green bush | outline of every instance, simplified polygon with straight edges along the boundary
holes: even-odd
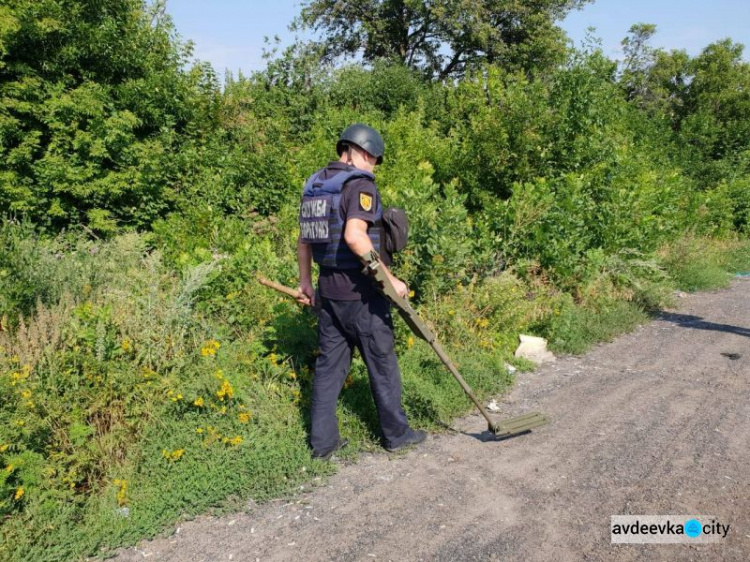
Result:
[[[57,275],[40,281],[41,294],[45,283],[59,284],[59,299],[39,300],[33,312],[20,318],[13,332],[0,332],[0,382],[4,399],[0,403],[0,457],[4,465],[0,506],[4,521],[4,554],[23,559],[54,560],[89,554],[101,544],[113,546],[153,532],[175,517],[224,503],[229,495],[260,498],[277,493],[328,469],[311,463],[305,440],[301,386],[310,373],[306,365],[295,366],[290,357],[273,352],[266,342],[268,335],[254,330],[230,336],[231,322],[216,322],[211,309],[199,314],[200,304],[214,300],[210,285],[221,266],[217,260],[186,268],[180,277],[165,267],[158,252],[148,252],[141,237],[130,235],[102,244],[98,253],[60,255],[58,270],[69,275],[67,280]],[[274,301],[276,297],[258,291],[254,300]],[[42,241],[34,253],[44,255],[50,251]],[[123,520],[122,507],[131,511]]]
[[[152,221],[172,207],[182,171],[175,155],[195,131],[197,122],[211,123],[218,87],[213,70],[201,65],[185,73],[182,69],[191,53],[176,38],[167,20],[153,26],[141,0],[107,0],[94,7],[79,0],[49,1],[13,0],[2,11],[0,87],[0,207],[58,228],[83,222],[105,235],[125,226],[148,227]]]

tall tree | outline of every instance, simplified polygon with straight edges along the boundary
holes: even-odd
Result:
[[[592,0],[361,0],[353,3],[340,0],[306,0],[298,22],[303,26],[323,33],[322,42],[329,58],[361,55],[367,62],[382,58],[394,59],[437,78],[459,76],[482,62],[490,62],[517,69],[532,70],[560,63],[564,56],[567,35],[555,24],[573,9],[579,8]]]
[[[689,66],[692,78],[685,97],[680,126],[680,135],[694,151],[694,159],[704,165],[705,169],[700,171],[708,184],[717,181],[720,177],[746,174],[750,168],[750,64],[743,59],[744,45],[726,39],[707,46],[702,53],[693,59]]]
[[[628,101],[650,114],[653,118],[667,118],[673,128],[677,128],[679,116],[692,78],[690,74],[690,58],[684,50],[667,51],[651,46],[650,42],[656,31],[656,26],[652,24],[639,23],[632,26],[627,37],[621,41],[625,60],[621,61],[620,85],[625,91]]]

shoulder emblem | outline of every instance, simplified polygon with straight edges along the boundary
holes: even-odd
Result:
[[[359,202],[361,209],[367,212],[372,211],[373,199],[372,195],[362,192],[361,191],[359,198]]]

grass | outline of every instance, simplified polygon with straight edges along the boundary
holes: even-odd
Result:
[[[630,332],[638,326],[648,321],[649,317],[648,313],[635,303],[624,301],[607,301],[595,306],[568,307],[554,324],[550,336],[550,347],[554,352],[561,353],[580,354],[585,352],[595,343],[612,341],[618,335]]]
[[[691,292],[723,288],[728,286],[734,274],[750,271],[750,243],[742,240],[716,240],[704,238],[687,237],[662,250],[662,258],[669,275],[680,290]]]

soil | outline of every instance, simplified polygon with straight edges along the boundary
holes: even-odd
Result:
[[[736,279],[729,289],[683,296],[674,311],[664,312],[651,323],[579,357],[565,357],[519,376],[513,390],[499,399],[501,418],[539,409],[551,418],[551,424],[525,435],[502,441],[491,441],[484,421],[478,414],[454,421],[455,431],[431,436],[427,442],[402,454],[365,454],[354,464],[343,466],[335,476],[284,500],[249,506],[246,512],[220,517],[203,517],[178,525],[172,534],[119,552],[117,561],[195,561],[384,560],[405,561],[662,560],[750,560],[750,279]],[[726,538],[715,545],[612,545],[610,539],[610,516],[618,514],[709,514],[732,526]]]

